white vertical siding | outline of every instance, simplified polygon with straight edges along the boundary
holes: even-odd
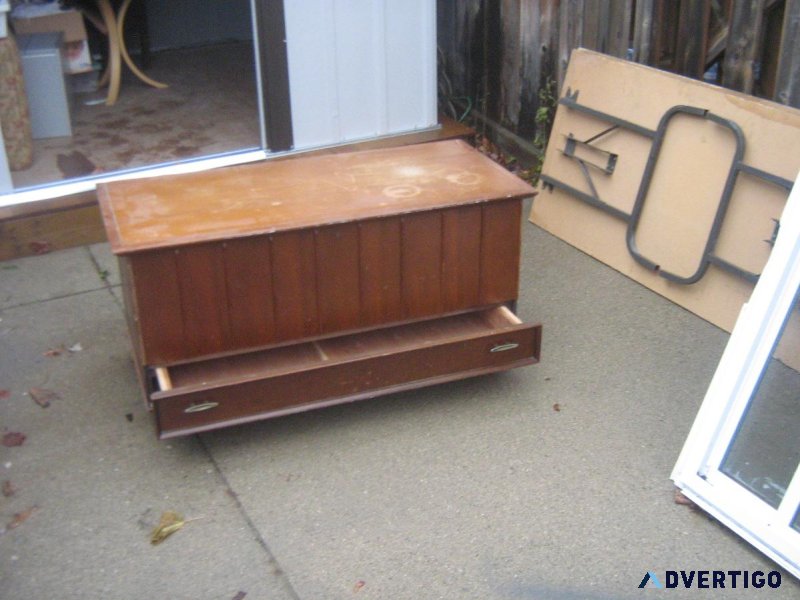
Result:
[[[436,53],[435,30],[435,3],[425,0],[389,0],[386,4],[386,43],[385,47],[386,71],[392,75],[387,79],[388,101],[388,126],[391,131],[404,131],[417,128],[422,124],[432,124],[436,122]]]
[[[427,128],[436,125],[436,67],[435,0],[285,0],[285,10],[292,120],[295,149],[309,148]]]

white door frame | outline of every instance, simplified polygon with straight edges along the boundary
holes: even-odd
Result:
[[[800,505],[800,466],[796,469],[777,510],[720,471],[726,452],[750,404],[789,313],[793,309],[800,284],[800,177],[798,177],[782,214],[779,233],[769,259],[749,301],[744,305],[671,477],[684,494],[705,510],[796,576],[800,578],[800,533],[790,527]]]

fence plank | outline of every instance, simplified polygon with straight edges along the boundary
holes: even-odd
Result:
[[[637,0],[635,11],[633,57],[634,61],[641,63],[648,64],[652,61],[653,21],[655,9],[654,0]]]
[[[461,55],[460,68],[456,70],[453,83],[460,95],[470,97],[474,102],[476,95],[476,87],[474,83],[476,79],[476,72],[479,66],[474,64],[476,56],[474,48],[476,37],[476,29],[475,24],[480,5],[480,0],[467,0],[456,4],[455,21],[458,27],[456,34],[457,41],[456,45]],[[477,52],[483,52],[481,47]]]
[[[741,0],[733,3],[733,10],[727,40],[723,69],[722,85],[729,88],[747,93],[752,93],[755,80],[754,66],[757,58],[759,46],[758,39],[761,29],[764,6],[764,0]]]
[[[705,0],[681,0],[679,22],[679,33],[676,48],[676,69],[678,73],[697,78],[701,78],[705,70],[705,61],[707,45],[707,35],[710,12],[710,4]]]
[[[783,31],[781,38],[781,47],[778,68],[778,72],[774,99],[779,102],[796,107],[800,105],[800,50],[800,4],[800,0],[786,0]]]
[[[559,6],[559,37],[557,73],[558,88],[561,89],[565,76],[570,54],[573,49],[583,45],[582,35],[583,31],[584,0],[562,0]]]
[[[582,31],[581,46],[594,50],[601,51],[601,41],[603,37],[601,32],[605,25],[606,25],[602,18],[602,7],[607,4],[607,0],[592,0],[584,3],[582,17]]]
[[[539,86],[547,85],[548,81],[554,81],[558,84],[557,72],[559,41],[559,12],[560,0],[543,0],[535,4],[540,7],[539,20],[541,31],[539,42],[542,46],[542,52],[540,58],[540,69]]]
[[[500,80],[501,84],[500,93],[500,124],[515,130],[518,123],[520,110],[521,92],[523,79],[521,70],[522,56],[521,23],[520,19],[521,5],[521,0],[502,0],[500,7],[500,22],[502,43]]]
[[[546,39],[544,33],[549,24],[544,22],[541,11],[541,2],[532,2],[525,0],[520,5],[519,25],[520,29],[521,64],[521,77],[519,111],[517,119],[517,134],[524,138],[532,140],[535,134],[535,115],[539,106],[538,93],[540,82],[542,78],[542,63],[543,57],[548,51]]]
[[[622,58],[626,58],[631,41],[630,37],[633,6],[633,0],[611,0],[609,8],[608,21],[609,26],[608,33],[608,43],[605,51],[610,55]]]

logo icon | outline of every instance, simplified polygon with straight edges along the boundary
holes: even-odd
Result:
[[[638,586],[638,588],[645,588],[650,581],[654,587],[660,589],[664,589],[662,584],[654,572],[648,571],[645,575],[642,580]]]

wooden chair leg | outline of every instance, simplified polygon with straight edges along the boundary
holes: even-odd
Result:
[[[108,42],[109,46],[108,59],[108,66],[101,80],[101,84],[109,82],[109,88],[106,101],[106,105],[111,106],[115,104],[118,98],[119,94],[121,78],[121,65],[119,43],[119,36],[117,24],[115,16],[109,0],[97,0],[99,10],[108,31]]]
[[[133,73],[143,82],[156,88],[162,89],[168,87],[168,85],[157,81],[149,77],[141,71],[135,63],[131,59],[126,46],[124,38],[124,24],[126,16],[132,0],[124,0],[117,15],[117,35],[119,42],[119,48],[121,56],[124,61]]]

